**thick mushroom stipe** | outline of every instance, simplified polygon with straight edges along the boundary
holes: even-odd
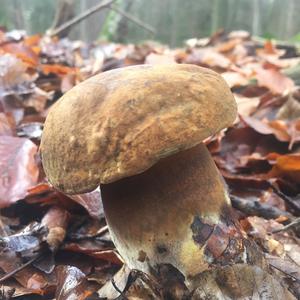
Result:
[[[228,263],[241,262],[246,258],[242,235],[236,227],[230,214],[230,202],[221,177],[205,145],[201,143],[197,146],[168,157],[161,160],[144,173],[101,186],[102,195],[105,213],[113,240],[120,253],[130,267],[141,270],[147,273],[153,273],[162,264],[172,265],[187,278],[191,277],[207,269],[215,264],[222,264],[222,260]]]

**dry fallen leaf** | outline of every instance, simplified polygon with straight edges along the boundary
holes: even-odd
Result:
[[[258,80],[258,84],[265,87],[269,88],[272,92],[279,94],[281,94],[285,92],[290,91],[294,88],[294,82],[288,77],[284,75],[274,68],[270,69],[256,68],[256,79]]]

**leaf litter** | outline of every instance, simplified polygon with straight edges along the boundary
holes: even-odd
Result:
[[[295,47],[283,49],[268,41],[261,43],[252,38],[249,33],[242,31],[227,33],[219,31],[209,38],[188,40],[183,48],[173,49],[153,42],[131,45],[95,42],[91,46],[82,42],[36,35],[28,36],[23,32],[1,32],[0,61],[0,204],[1,211],[0,228],[0,299],[32,299],[83,299],[159,299],[163,297],[160,284],[145,274],[134,270],[128,270],[116,250],[107,230],[99,190],[87,194],[70,197],[59,192],[49,185],[44,174],[38,152],[43,123],[52,104],[64,93],[78,83],[91,76],[104,71],[134,64],[190,63],[211,68],[221,74],[230,86],[238,104],[239,117],[231,128],[205,141],[225,179],[242,227],[251,236],[266,255],[271,267],[282,279],[295,297],[300,297],[300,261],[299,242],[300,228],[298,220],[300,213],[300,90],[292,70],[300,64],[300,57]]]

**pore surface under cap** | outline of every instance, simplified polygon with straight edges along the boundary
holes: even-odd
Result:
[[[117,69],[99,74],[79,84],[66,93],[51,109],[45,123],[41,144],[41,152],[44,169],[49,180],[57,188],[67,193],[80,193],[92,190],[102,183],[107,183],[145,171],[162,158],[193,146],[199,143],[207,137],[230,125],[236,117],[236,104],[230,90],[221,76],[210,70],[192,65],[175,65],[142,65]]]

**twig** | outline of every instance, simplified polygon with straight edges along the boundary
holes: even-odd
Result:
[[[129,274],[127,280],[126,284],[122,292],[117,286],[113,278],[112,277],[111,282],[116,291],[120,293],[120,296],[119,296],[113,300],[126,300],[126,293],[134,282],[139,278],[141,280],[148,286],[155,295],[157,298],[154,299],[161,299],[160,291],[161,289],[160,285],[153,279],[150,276],[143,272],[135,269],[132,269]]]
[[[108,0],[108,1],[96,5],[82,13],[58,27],[53,29],[50,29],[47,34],[48,35],[51,37],[55,36],[74,25],[77,24],[85,19],[91,15],[102,9],[110,7],[111,4],[117,0]]]
[[[271,183],[270,186],[274,192],[276,194],[284,200],[290,207],[294,209],[297,214],[300,214],[300,209],[298,205],[288,196],[283,193],[275,186]]]
[[[120,295],[117,299],[121,296],[124,300],[128,298],[126,297],[124,291],[121,291],[117,286],[113,277],[111,280],[111,282],[114,288]]]
[[[0,283],[1,283],[6,280],[13,276],[17,273],[25,268],[31,264],[36,260],[41,257],[41,255],[37,255],[37,256],[33,258],[24,264],[10,272],[5,275],[1,278],[0,279]]]
[[[120,9],[114,5],[111,5],[108,7],[124,17],[131,21],[137,25],[150,32],[153,34],[157,33],[156,32],[154,28],[138,19],[130,14]]]
[[[153,278],[151,277],[147,274],[139,270],[135,269],[132,269],[130,275],[132,279],[130,280],[135,280],[138,278],[140,278],[154,293],[157,298],[158,299],[159,299],[161,295],[160,290],[161,292],[161,287],[159,283]]]
[[[275,207],[255,201],[251,201],[243,199],[231,194],[230,196],[232,203],[233,207],[249,215],[262,217],[266,219],[275,219],[281,216],[284,216],[291,220],[293,219],[293,216],[289,213],[281,210]]]
[[[294,227],[298,226],[300,223],[300,217],[298,218],[297,218],[287,225],[280,229],[275,229],[277,230],[272,231],[272,233],[276,233],[280,232],[285,231]]]
[[[77,234],[71,235],[70,234],[69,239],[73,241],[75,240],[76,241],[88,239],[93,239],[99,237],[100,237],[108,231],[108,226],[106,225],[102,227],[94,234],[85,234],[87,235],[81,234]]]
[[[270,266],[274,268],[288,276],[292,278],[298,282],[300,282],[300,280],[295,276],[291,274],[290,274],[276,266],[271,263],[269,263]]]

